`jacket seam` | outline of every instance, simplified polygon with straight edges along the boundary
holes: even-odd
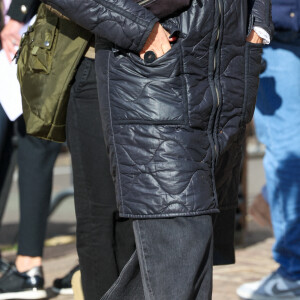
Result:
[[[119,183],[118,186],[119,193],[121,202],[121,207],[123,211],[124,208],[122,191],[121,185],[122,187],[121,180],[121,179],[119,167],[119,163],[117,151],[116,146],[114,131],[112,121],[112,115],[110,99],[110,67],[111,53],[110,51],[108,55],[107,68],[108,66],[107,72],[107,76],[108,94],[108,100],[110,119],[110,125],[112,133],[113,145],[117,164],[116,169],[117,174]]]
[[[167,125],[172,125],[176,126],[181,125],[185,125],[185,121],[183,120],[178,121],[166,120],[167,121],[161,120],[156,121],[148,120],[136,120],[132,119],[134,120],[122,120],[116,121],[115,120],[114,125],[155,125],[157,126],[162,125],[160,126]]]
[[[116,281],[115,281],[111,287],[104,295],[100,300],[109,300],[113,292],[118,288],[119,284],[122,280],[123,278],[126,274],[127,269],[131,264],[137,254],[136,249],[133,254],[132,254],[130,258],[122,270],[119,276]]]
[[[187,90],[187,82],[185,72],[184,56],[184,52],[182,42],[180,45],[180,67],[182,75],[181,78],[182,86],[183,98],[184,118],[184,122],[186,126],[189,126],[190,124],[189,111],[189,106]]]
[[[245,45],[245,56],[244,73],[245,71],[244,80],[244,94],[243,103],[242,114],[241,118],[242,124],[244,124],[246,119],[246,115],[245,117],[246,111],[247,100],[248,92],[247,94],[248,88],[248,84],[249,62],[249,58],[250,52],[249,45],[247,42]]]
[[[125,10],[118,7],[114,5],[109,3],[105,0],[91,0],[99,4],[101,4],[112,11],[116,12],[129,19],[145,27],[148,27],[149,23],[142,19],[130,13]],[[106,3],[107,5],[103,4]],[[154,15],[153,16],[155,19]]]
[[[149,293],[149,299],[151,296],[151,299],[149,300],[155,300],[153,290],[151,286],[150,280],[151,276],[149,274],[149,269],[146,262],[146,256],[144,243],[144,239],[141,231],[140,226],[138,222],[135,222],[135,225],[137,229],[137,233],[140,239],[140,243],[136,243],[137,251],[137,255],[138,253],[139,248],[141,252],[141,262],[139,262],[141,271],[142,273],[144,269],[145,275],[146,276],[142,276],[142,281],[146,286],[148,289]]]

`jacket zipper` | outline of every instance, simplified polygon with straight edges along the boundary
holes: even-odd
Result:
[[[155,0],[138,0],[137,3],[142,6],[145,6],[150,3],[154,1]]]
[[[216,104],[216,118],[218,114],[218,110],[220,106],[220,92],[218,83],[215,81],[217,81],[216,77],[217,67],[217,58],[220,38],[220,34],[221,18],[222,14],[221,1],[223,0],[217,0],[218,2],[218,8],[219,16],[218,14],[219,22],[217,31],[217,35],[215,43],[216,47],[216,50],[214,54],[214,85],[216,96],[217,103]],[[216,129],[214,125],[213,130],[214,149],[215,155],[215,161],[217,161],[219,153],[218,147],[218,143],[217,138],[215,135],[215,131]]]

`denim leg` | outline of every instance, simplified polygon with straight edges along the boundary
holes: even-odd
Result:
[[[300,45],[284,44],[277,42],[273,42],[271,46],[267,47],[264,52],[264,57],[267,62],[267,68],[261,79],[255,115],[256,130],[259,138],[266,146],[266,153],[264,159],[264,166],[266,177],[268,203],[270,207],[275,238],[275,243],[273,249],[273,254],[274,258],[280,265],[279,271],[284,276],[294,280],[300,280],[300,165],[300,137],[299,133],[300,121],[300,83]]]
[[[102,300],[204,300],[210,300],[212,292],[212,221],[211,216],[205,215],[204,216],[188,217],[181,217],[166,219],[158,219],[136,220],[133,223],[137,250],[123,270],[119,278]]]
[[[118,212],[115,199],[115,190],[109,167],[109,159],[106,151],[99,109],[96,78],[94,61],[84,57],[78,68],[74,82],[72,86],[67,115],[67,140],[71,153],[73,169],[75,207],[77,223],[77,249],[79,257],[83,290],[86,300],[99,300],[117,279],[120,272],[134,251],[135,247],[134,238],[131,220],[118,217]]]
[[[138,220],[134,221],[134,228],[136,244],[145,296],[145,300],[206,300],[211,299],[212,287],[212,221],[209,215],[189,217],[181,217],[169,219],[147,220]]]
[[[124,267],[118,278],[112,286],[107,292],[100,300],[145,300],[144,292],[143,287],[141,275],[137,251],[135,250],[133,254],[127,263]]]

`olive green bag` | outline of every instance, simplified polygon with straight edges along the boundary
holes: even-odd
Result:
[[[65,142],[65,131],[66,115],[71,85],[78,65],[86,49],[91,36],[89,32],[72,22],[66,18],[60,17],[55,13],[51,11],[43,4],[41,4],[35,22],[22,37],[20,48],[17,54],[18,74],[18,78],[20,83],[23,107],[23,115],[25,120],[27,133],[37,137],[58,142]]]

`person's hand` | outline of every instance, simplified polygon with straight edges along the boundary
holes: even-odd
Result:
[[[263,40],[253,29],[247,38],[247,42],[253,43],[256,44],[262,44],[263,42]]]
[[[170,34],[159,24],[161,23],[156,23],[145,44],[144,47],[140,53],[140,57],[144,60],[144,54],[148,51],[153,51],[156,55],[157,58],[162,56],[166,53],[171,49],[171,47],[169,39]]]
[[[19,46],[21,38],[20,33],[20,31],[24,24],[15,20],[12,19],[8,21],[8,22],[5,26],[1,32],[0,37],[1,35],[1,41],[3,49],[5,52],[9,61],[11,62],[16,52],[16,46]]]

